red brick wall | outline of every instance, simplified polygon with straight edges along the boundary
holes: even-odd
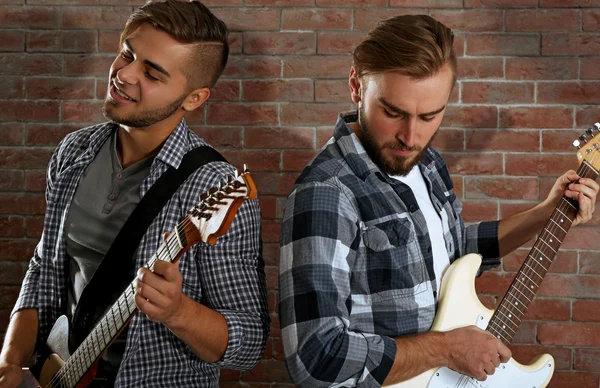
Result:
[[[598,0],[210,0],[206,2],[231,28],[232,55],[227,69],[206,107],[188,118],[194,129],[222,151],[236,166],[248,162],[259,189],[263,215],[266,268],[273,325],[264,360],[251,372],[223,371],[223,387],[282,387],[290,384],[284,367],[277,311],[277,277],[279,228],[285,200],[299,172],[329,136],[338,111],[351,108],[346,80],[352,48],[379,19],[403,13],[427,13],[455,29],[460,78],[436,145],[447,158],[458,192],[465,205],[464,216],[467,221],[497,218],[525,208],[544,198],[557,175],[578,165],[570,141],[600,118],[598,90],[600,82],[600,4]],[[0,271],[0,330],[4,330],[29,258],[42,230],[44,171],[55,144],[69,131],[103,120],[100,107],[106,88],[108,69],[116,51],[119,30],[138,0],[24,0],[0,0]],[[600,372],[600,219],[598,215],[586,226],[572,230],[512,346],[516,359],[527,364],[538,353],[548,351],[555,356],[557,370],[551,387],[598,387]],[[505,292],[528,249],[522,249],[506,258],[501,269],[485,275],[476,282],[483,299],[489,306]]]

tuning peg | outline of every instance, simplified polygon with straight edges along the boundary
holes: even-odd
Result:
[[[574,140],[572,144],[575,147],[579,149],[581,148],[581,144],[579,140]]]
[[[237,169],[235,169],[234,173],[234,177],[236,180],[239,176],[239,173]]]
[[[250,172],[249,171],[246,164],[244,164],[243,167],[244,173]]]
[[[593,137],[594,135],[594,129],[596,128],[592,127],[588,129],[587,128],[586,132],[588,135]]]
[[[598,122],[596,122],[593,126],[595,129],[600,131],[600,123]]]
[[[579,137],[579,140],[584,141],[582,142],[587,143],[587,136],[586,138],[585,134],[581,134]]]

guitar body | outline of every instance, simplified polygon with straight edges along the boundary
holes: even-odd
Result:
[[[481,263],[480,255],[470,254],[457,259],[447,270],[442,281],[437,314],[431,330],[436,331],[447,331],[460,327],[471,325],[475,325],[485,330],[494,312],[481,304],[476,293],[474,280]],[[500,365],[494,374],[490,376],[484,381],[480,381],[461,374],[444,367],[431,369],[407,381],[389,386],[393,388],[453,388],[464,387],[497,388],[512,387],[517,388],[546,387],[552,376],[554,369],[554,361],[552,355],[544,354],[535,359],[531,365],[522,365],[511,358],[508,362]]]
[[[69,321],[67,317],[63,315],[58,318],[53,327],[50,333],[46,344],[47,348],[45,355],[31,370],[27,369],[23,369],[24,375],[23,380],[18,388],[40,388],[53,387],[52,380],[60,370],[70,356],[68,349]],[[78,388],[88,386],[96,375],[97,367],[96,362],[87,372],[76,386]]]

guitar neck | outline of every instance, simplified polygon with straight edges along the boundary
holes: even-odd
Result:
[[[578,209],[577,201],[563,196],[559,202],[545,226],[539,235],[532,248],[504,297],[498,306],[489,323],[487,330],[507,345],[511,343],[530,304],[537,292],[576,216]],[[598,172],[586,162],[582,162],[577,173],[580,177],[594,179],[598,176]]]
[[[74,387],[101,356],[124,329],[137,311],[135,303],[135,281],[132,281],[117,300],[108,310],[77,349],[65,363],[53,380],[56,379],[56,384],[51,386],[63,386]],[[184,229],[189,220],[187,216],[170,234],[160,247],[147,265],[151,270],[157,260],[172,262],[176,261],[185,251],[188,246]]]

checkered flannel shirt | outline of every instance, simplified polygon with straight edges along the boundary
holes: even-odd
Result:
[[[436,288],[431,244],[425,219],[410,188],[405,184],[386,175],[369,158],[357,137],[346,124],[357,120],[357,112],[345,112],[338,119],[333,138],[304,170],[288,198],[282,224],[280,270],[280,308],[281,332],[287,367],[294,383],[301,387],[379,387],[391,369],[397,349],[393,337],[428,331],[432,325],[436,308]],[[455,194],[448,170],[439,153],[429,148],[419,164],[433,203],[442,220],[445,245],[451,262],[467,253],[478,252],[484,256],[484,268],[498,264],[497,221],[478,223],[465,227],[461,215],[462,204]]]
[[[227,232],[215,245],[201,243],[192,246],[178,262],[183,278],[183,292],[193,299],[221,313],[227,321],[229,338],[226,351],[220,362],[208,363],[201,360],[163,324],[151,322],[143,313],[136,314],[130,324],[125,352],[116,382],[117,387],[218,387],[219,368],[250,369],[261,358],[269,331],[269,320],[262,249],[260,212],[257,200],[245,200]],[[40,320],[39,341],[45,341],[55,320],[67,311],[67,280],[64,275],[67,264],[64,223],[78,183],[84,171],[113,131],[117,128],[115,124],[104,123],[71,133],[62,140],[52,157],[47,172],[46,201],[47,205],[43,234],[31,260],[13,313],[22,309],[33,308],[38,309]],[[186,180],[154,220],[141,241],[136,258],[137,267],[145,266],[160,245],[164,232],[172,231],[191,207],[199,201],[200,194],[217,185],[234,172],[234,168],[225,162],[212,162],[203,166]],[[184,154],[193,148],[207,144],[189,129],[183,119],[166,141],[154,160],[149,174],[140,187],[141,198],[169,166],[178,167]]]

